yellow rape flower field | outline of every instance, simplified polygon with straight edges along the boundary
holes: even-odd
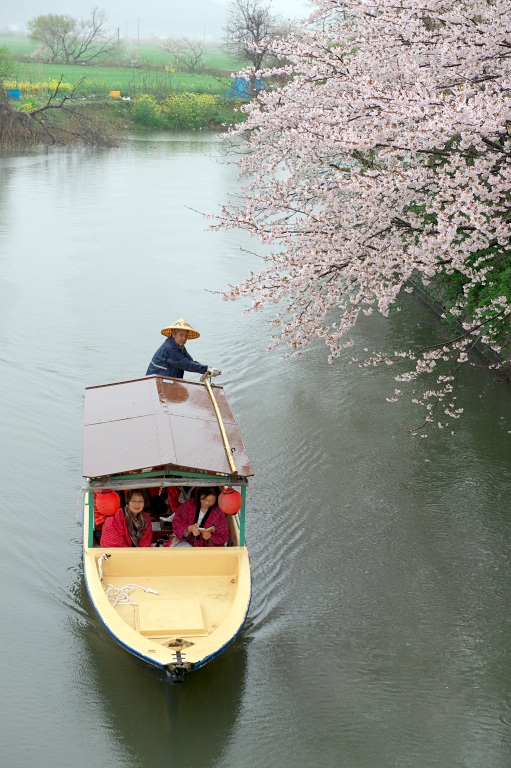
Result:
[[[56,90],[58,85],[59,94],[60,93],[72,92],[74,86],[72,84],[60,82],[56,80],[50,80],[46,82],[24,82],[4,81],[3,86],[6,90],[19,89],[22,95],[42,95]]]

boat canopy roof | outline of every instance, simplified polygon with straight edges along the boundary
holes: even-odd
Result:
[[[200,383],[158,376],[148,376],[142,378],[86,388],[84,418],[83,477],[95,478],[170,465],[182,470],[232,475],[221,430],[214,407],[206,386]],[[222,387],[214,386],[212,390],[214,394],[239,476],[252,476],[253,472],[236,422]]]

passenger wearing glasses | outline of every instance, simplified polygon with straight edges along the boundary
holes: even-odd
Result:
[[[126,506],[120,509],[112,516],[106,519],[103,528],[100,543],[100,547],[150,547],[152,542],[152,527],[150,517],[147,510],[149,509],[148,499],[145,490],[134,490],[125,492]]]

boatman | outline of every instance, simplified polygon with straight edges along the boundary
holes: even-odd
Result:
[[[213,376],[221,375],[221,370],[194,361],[186,349],[185,345],[188,340],[199,338],[200,334],[181,317],[176,322],[161,330],[161,334],[168,337],[156,352],[147,369],[146,375],[157,375],[183,378],[184,371],[203,374],[208,373]]]

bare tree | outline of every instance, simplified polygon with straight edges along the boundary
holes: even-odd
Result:
[[[227,21],[224,31],[223,46],[224,50],[237,58],[240,63],[250,62],[256,71],[262,67],[270,64],[271,54],[269,47],[271,42],[282,34],[283,24],[280,17],[272,13],[270,3],[265,0],[230,0],[227,13]]]
[[[203,67],[205,60],[205,51],[204,44],[199,40],[184,38],[174,39],[170,38],[161,43],[161,49],[169,54],[172,61],[178,68],[186,70],[190,72],[194,72]]]
[[[76,19],[68,15],[47,14],[36,17],[27,23],[31,39],[41,43],[44,57],[51,63],[84,64],[102,59],[116,51],[118,45],[116,36],[106,29],[106,13],[95,6],[87,19]]]

